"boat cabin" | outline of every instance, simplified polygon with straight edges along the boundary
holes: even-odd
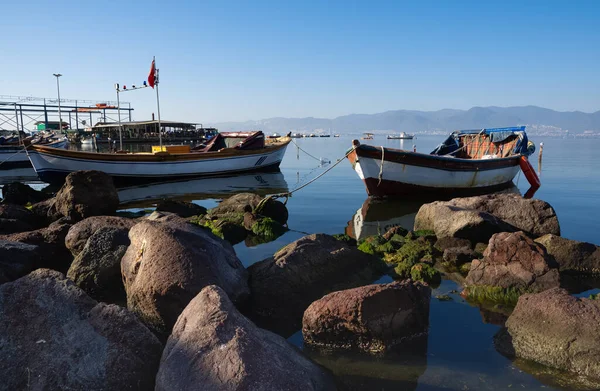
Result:
[[[520,127],[502,128],[475,130],[463,130],[454,132],[439,146],[430,154],[434,155],[478,160],[479,159],[502,158],[526,153],[530,154],[534,152],[527,150],[535,147],[529,143],[525,131],[525,126]]]

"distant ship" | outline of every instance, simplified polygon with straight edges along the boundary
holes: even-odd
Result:
[[[392,134],[387,136],[387,139],[413,139],[415,135],[411,135],[404,132],[399,133],[401,134]]]

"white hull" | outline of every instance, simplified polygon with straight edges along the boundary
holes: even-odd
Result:
[[[42,151],[30,151],[29,157],[37,173],[43,180],[45,176],[64,174],[81,170],[93,170],[102,171],[115,177],[152,178],[184,177],[189,176],[218,175],[222,174],[256,170],[279,165],[285,153],[286,146],[259,154],[252,154],[235,156],[207,158],[192,160],[166,161],[143,161],[95,160],[91,152],[84,158],[79,158],[49,153]]]
[[[381,169],[382,161],[378,159],[374,159],[366,157],[360,157],[354,168],[360,178],[364,180],[368,178],[379,181],[379,175],[382,171],[382,180],[397,182],[409,185],[431,188],[469,189],[494,186],[510,182],[516,175],[520,169],[518,165],[507,167],[478,171],[459,171],[447,170],[429,167],[416,166],[386,161],[383,162],[383,170]]]
[[[10,169],[18,167],[30,167],[31,163],[23,146],[0,146],[0,169]],[[64,148],[68,143],[66,139],[47,145],[56,148]]]

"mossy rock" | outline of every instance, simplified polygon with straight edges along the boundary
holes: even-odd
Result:
[[[589,299],[594,300],[600,300],[600,293],[596,293],[598,294],[593,294],[589,296]]]
[[[344,242],[350,246],[355,247],[357,246],[357,242],[356,239],[353,238],[346,234],[334,234],[333,237],[337,240]]]
[[[522,294],[529,293],[527,290],[519,288],[505,288],[494,286],[481,285],[477,286],[471,286],[467,288],[464,293],[468,301],[477,304],[489,303],[502,304],[507,306],[514,307]]]
[[[390,238],[389,242],[397,243],[401,246],[406,242],[406,238],[404,236],[397,234],[395,234]]]
[[[395,274],[397,279],[405,279],[410,277],[411,275],[411,269],[414,265],[415,264],[409,261],[404,261],[399,263],[398,263],[394,269]]]
[[[368,254],[372,255],[376,255],[376,249],[374,245],[367,241],[363,241],[363,242],[359,244],[357,248],[361,251]]]
[[[253,224],[252,229],[252,233],[263,238],[268,242],[272,241],[276,239],[280,236],[284,234],[287,230],[283,225],[269,217],[265,217]]]
[[[440,301],[453,301],[452,297],[448,295],[444,294],[440,295],[436,295],[435,298]]]
[[[429,257],[433,260],[434,251],[433,246],[430,242],[423,240],[407,240],[401,248],[397,250],[393,257],[389,259],[396,263],[408,261],[414,264],[420,261],[421,259]]]
[[[412,279],[416,281],[421,281],[431,285],[439,285],[441,282],[441,276],[440,272],[427,263],[416,263],[410,270],[410,274]]]
[[[366,238],[362,241],[369,243],[375,247],[386,243],[387,242],[382,236],[378,235],[374,235]]]
[[[458,270],[461,275],[466,276],[469,272],[471,268],[471,262],[469,262],[462,264],[459,268],[459,270]]]
[[[382,255],[388,253],[392,253],[394,252],[401,247],[401,245],[395,242],[389,242],[385,243],[376,247],[376,252]]]
[[[477,243],[474,248],[474,250],[478,258],[479,259],[483,258],[483,254],[487,248],[488,246],[488,244],[484,243]]]

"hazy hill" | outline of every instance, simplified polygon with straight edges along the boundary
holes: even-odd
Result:
[[[374,114],[352,114],[330,119],[308,117],[304,118],[273,118],[253,121],[216,123],[212,125],[223,131],[233,131],[259,129],[268,133],[277,132],[281,133],[289,131],[311,132],[317,129],[323,129],[326,133],[330,128],[332,133],[354,133],[374,130],[391,131],[421,132],[434,131],[448,131],[460,129],[525,125],[551,126],[568,130],[572,133],[578,133],[588,130],[600,130],[600,110],[594,113],[572,112],[560,112],[549,109],[533,106],[511,107],[495,107],[474,107],[468,110],[447,109],[436,111],[397,110]]]

